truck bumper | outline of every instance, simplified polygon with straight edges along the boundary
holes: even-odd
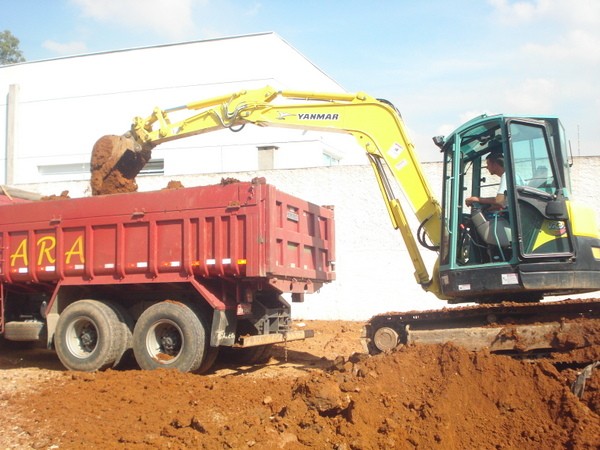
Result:
[[[281,333],[277,333],[262,335],[256,335],[240,337],[240,343],[235,347],[240,347],[242,348],[286,342],[305,339],[314,337],[314,330],[298,330],[296,331],[292,331]]]

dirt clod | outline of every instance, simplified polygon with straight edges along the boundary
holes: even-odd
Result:
[[[52,195],[44,196],[39,199],[42,201],[46,201],[57,200],[66,199],[70,198],[68,189],[64,191],[62,191],[60,195]]]
[[[166,190],[175,189],[180,189],[184,188],[183,184],[179,181],[175,180],[170,180],[165,188],[162,188]]]
[[[221,185],[225,186],[226,185],[238,183],[240,182],[240,180],[230,177],[226,177],[228,178],[221,178]]]

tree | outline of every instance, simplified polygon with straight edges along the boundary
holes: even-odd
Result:
[[[19,39],[14,36],[10,31],[6,30],[0,33],[0,65],[12,64],[26,61],[19,47]]]

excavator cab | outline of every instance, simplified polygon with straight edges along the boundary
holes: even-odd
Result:
[[[440,277],[443,294],[458,303],[476,295],[478,300],[498,301],[507,297],[527,301],[536,300],[554,292],[578,292],[600,289],[599,261],[600,243],[593,211],[572,204],[569,200],[571,190],[566,140],[562,126],[557,118],[490,116],[483,115],[465,124],[444,140],[443,232],[440,248]],[[503,193],[507,202],[502,210],[486,211],[479,205],[466,206],[465,199],[470,196],[492,197]],[[498,192],[502,178],[487,173],[484,160],[492,151],[500,153],[504,163],[505,190]]]

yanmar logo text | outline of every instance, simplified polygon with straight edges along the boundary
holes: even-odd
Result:
[[[339,114],[335,113],[299,113],[297,115],[299,120],[309,120],[330,121],[339,120]]]

